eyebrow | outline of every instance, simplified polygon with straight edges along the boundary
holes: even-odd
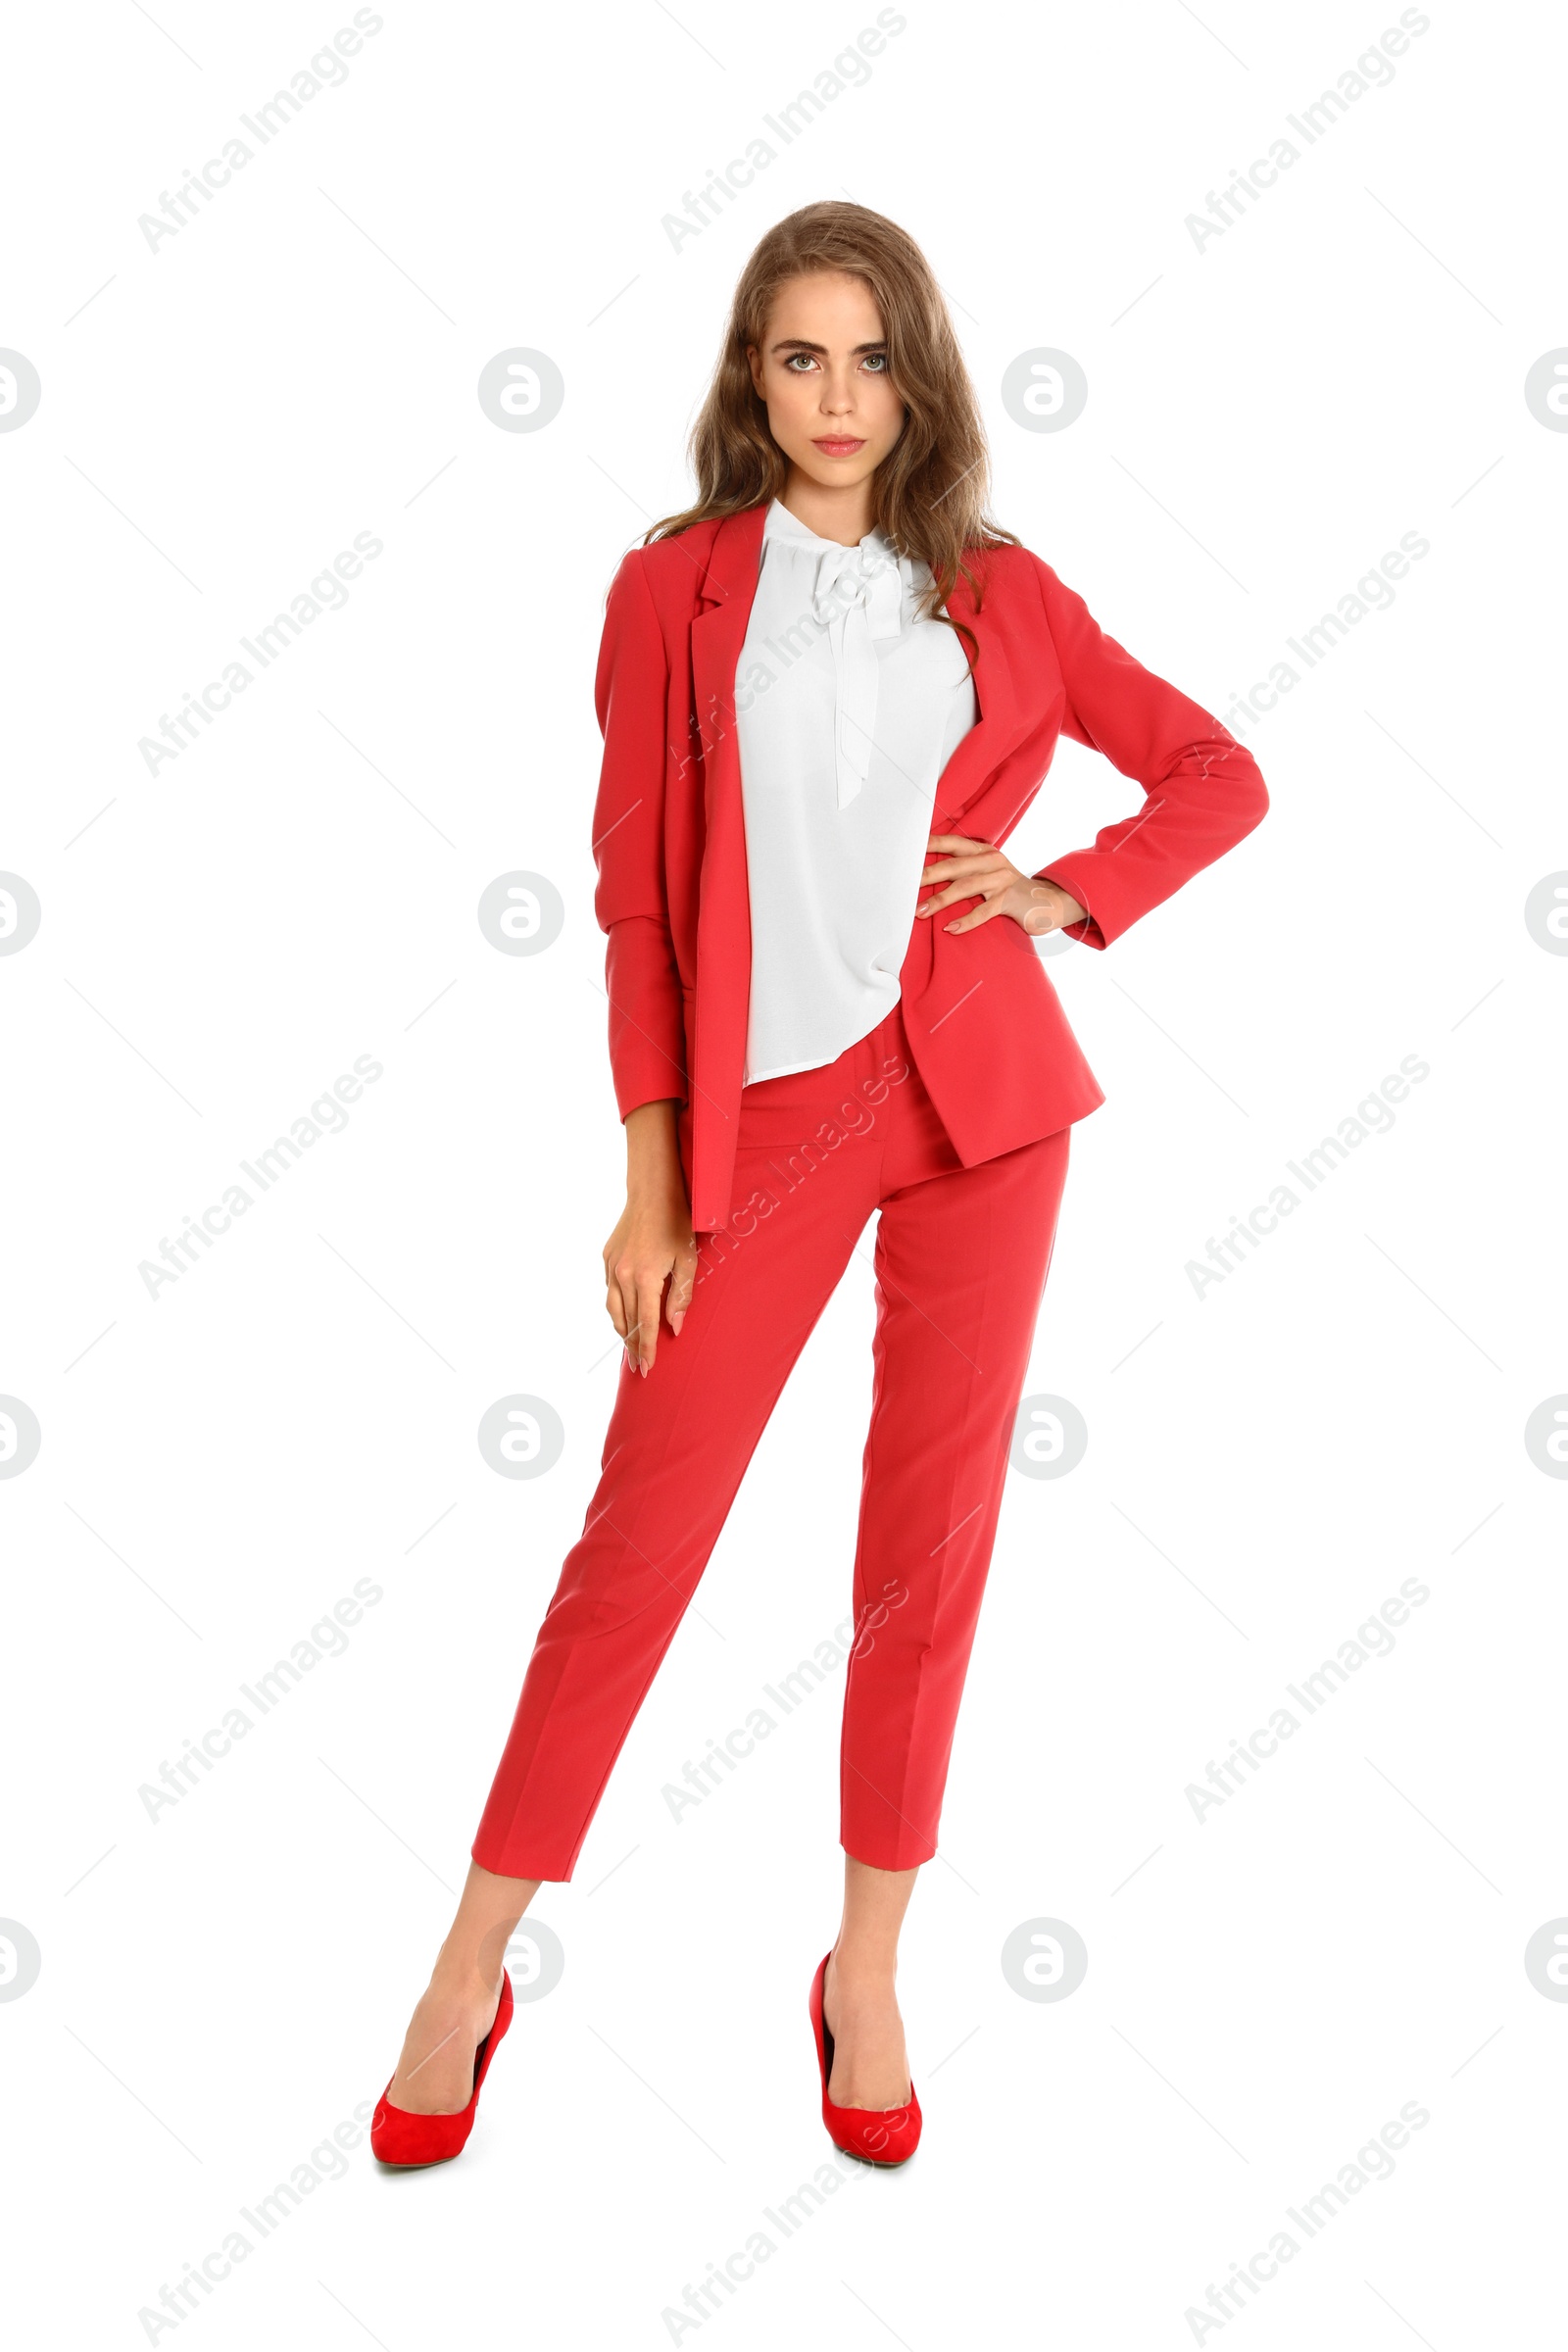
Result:
[[[792,338],[779,341],[769,348],[776,354],[787,351],[800,350],[826,356],[827,347],[802,338]],[[886,337],[858,344],[852,349],[851,357],[885,349]]]

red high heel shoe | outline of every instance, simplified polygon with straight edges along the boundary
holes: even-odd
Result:
[[[500,2001],[492,2027],[475,2051],[472,2092],[466,2109],[455,2113],[417,2114],[391,2105],[384,2091],[374,2111],[370,2129],[371,2153],[384,2165],[405,2168],[423,2167],[448,2161],[462,2152],[474,2123],[479,2094],[494,2053],[512,2022],[514,2005],[510,1977],[504,1968]]]
[[[909,2102],[900,2107],[883,2110],[838,2107],[829,2100],[828,2087],[833,2064],[834,2042],[824,2018],[824,1985],[830,1952],[818,1967],[810,1988],[809,2011],[815,2036],[822,2089],[822,2117],[831,2141],[843,2152],[870,2164],[892,2169],[902,2165],[915,2152],[921,2134],[922,2115],[911,2080]]]

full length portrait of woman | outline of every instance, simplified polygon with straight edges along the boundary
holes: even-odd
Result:
[[[1268,804],[1256,763],[1215,719],[1117,645],[1047,564],[988,518],[986,451],[976,401],[942,296],[920,249],[889,220],[849,202],[800,210],[765,234],[740,278],[713,380],[693,434],[696,503],[654,527],[612,579],[596,682],[605,752],[594,821],[598,918],[607,935],[611,1067],[627,1145],[626,1205],[604,1250],[608,1311],[625,1348],[597,1488],[543,1622],[476,1837],[465,1891],[371,2127],[375,2155],[401,2167],[445,2161],[465,2146],[486,2071],[514,2014],[505,1945],[542,1882],[568,1880],[618,1752],[694,1592],[774,1403],[872,1213],[878,1212],[873,1402],[864,1457],[842,1740],[843,1922],[808,1992],[826,2129],[839,2149],[881,2165],[906,2162],[922,2129],[894,1986],[900,1931],[919,1868],[935,1854],[945,1782],[1067,1167],[1070,1127],[1102,1101],[1033,944],[1057,929],[1102,950],[1256,826]],[[1017,869],[1002,846],[1035,797],[1062,733],[1099,750],[1142,789],[1142,806],[1035,875]]]

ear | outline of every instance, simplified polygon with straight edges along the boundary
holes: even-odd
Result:
[[[760,399],[763,397],[760,355],[755,345],[747,345],[746,356],[751,375],[754,390]]]

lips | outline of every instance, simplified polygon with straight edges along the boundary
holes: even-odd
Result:
[[[863,438],[830,436],[815,439],[812,445],[827,457],[846,457],[855,455],[865,445]]]

